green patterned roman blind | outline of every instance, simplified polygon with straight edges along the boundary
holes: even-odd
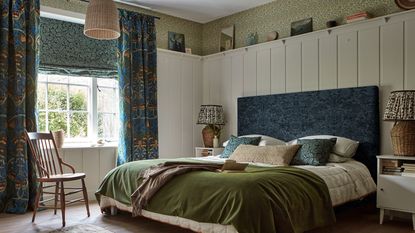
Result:
[[[83,35],[83,25],[64,21],[41,17],[40,62],[40,72],[51,74],[55,74],[104,78],[117,78],[117,73],[116,59],[117,40],[105,41],[91,39]]]

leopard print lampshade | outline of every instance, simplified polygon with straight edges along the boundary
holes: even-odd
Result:
[[[391,93],[384,115],[384,120],[395,121],[395,124],[391,131],[391,140],[393,148],[394,155],[403,156],[415,156],[415,90],[406,90],[404,91],[395,91]]]
[[[406,90],[402,91],[395,91],[391,92],[386,108],[384,115],[384,120],[391,121],[402,121],[415,120],[415,90]]]

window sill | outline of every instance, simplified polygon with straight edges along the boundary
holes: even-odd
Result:
[[[81,149],[98,148],[116,148],[118,147],[118,143],[116,142],[109,142],[111,143],[107,143],[100,145],[101,144],[91,143],[67,143],[63,145],[62,149]]]

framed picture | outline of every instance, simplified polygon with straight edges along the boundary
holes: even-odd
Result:
[[[184,34],[172,32],[168,32],[168,49],[171,50],[179,52],[185,52],[185,39]]]
[[[306,33],[311,32],[313,31],[312,18],[309,18],[294,22],[291,23],[291,36],[293,36],[302,34]]]
[[[234,45],[235,35],[235,28],[233,24],[232,26],[225,28],[224,27],[221,31],[220,42],[220,52],[229,50],[234,49],[235,43]]]

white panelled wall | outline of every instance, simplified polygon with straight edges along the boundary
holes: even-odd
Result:
[[[98,187],[101,181],[109,171],[115,167],[115,163],[116,147],[104,147],[78,148],[65,148],[61,150],[61,155],[64,161],[74,166],[77,173],[78,172],[84,172],[86,175],[85,183],[87,188],[88,194],[90,200],[95,200],[94,194]],[[66,187],[81,187],[81,181],[73,181],[71,182],[65,183]],[[66,172],[70,172],[70,170],[64,167]]]
[[[202,146],[201,133],[203,126],[196,125],[200,104],[220,104],[224,106],[227,123],[222,132],[221,141],[225,140],[232,134],[237,134],[237,97],[342,88],[375,85],[380,87],[380,107],[382,116],[390,90],[415,89],[415,11],[407,11],[396,14],[284,39],[203,57],[158,49],[158,84],[159,150],[160,158],[193,157],[195,146]],[[94,193],[103,177],[115,164],[116,148],[86,148],[82,149],[64,149],[65,160],[75,165],[77,170],[87,172],[87,183],[90,196]],[[381,150],[384,155],[392,152],[389,132],[393,123],[381,121]]]
[[[388,96],[392,90],[415,89],[415,12],[414,10],[320,31],[244,48],[204,57],[203,66],[203,86],[204,92],[203,103],[220,104],[224,106],[227,122],[221,140],[225,140],[231,134],[237,134],[237,109],[236,105],[237,97],[330,89],[376,85],[380,87],[380,108],[382,117]],[[381,121],[381,151],[385,154],[392,153],[389,131],[393,123]]]
[[[198,112],[203,99],[202,90],[202,57],[158,49],[158,94],[159,152],[160,158],[166,158],[189,157],[194,155],[194,147],[202,145],[201,136],[201,131],[203,126],[196,125]],[[94,194],[103,178],[115,165],[117,151],[117,147],[102,147],[80,148],[67,148],[63,149],[61,154],[66,162],[75,166],[77,172],[86,172],[86,184],[88,191],[89,199],[95,200]],[[76,183],[72,182],[67,187],[80,187],[80,182]]]
[[[196,124],[199,111],[203,96],[202,79],[202,57],[159,49],[158,54],[158,117],[159,139],[159,152],[160,158],[190,157],[194,155],[194,147],[202,145],[201,136],[202,126]]]

